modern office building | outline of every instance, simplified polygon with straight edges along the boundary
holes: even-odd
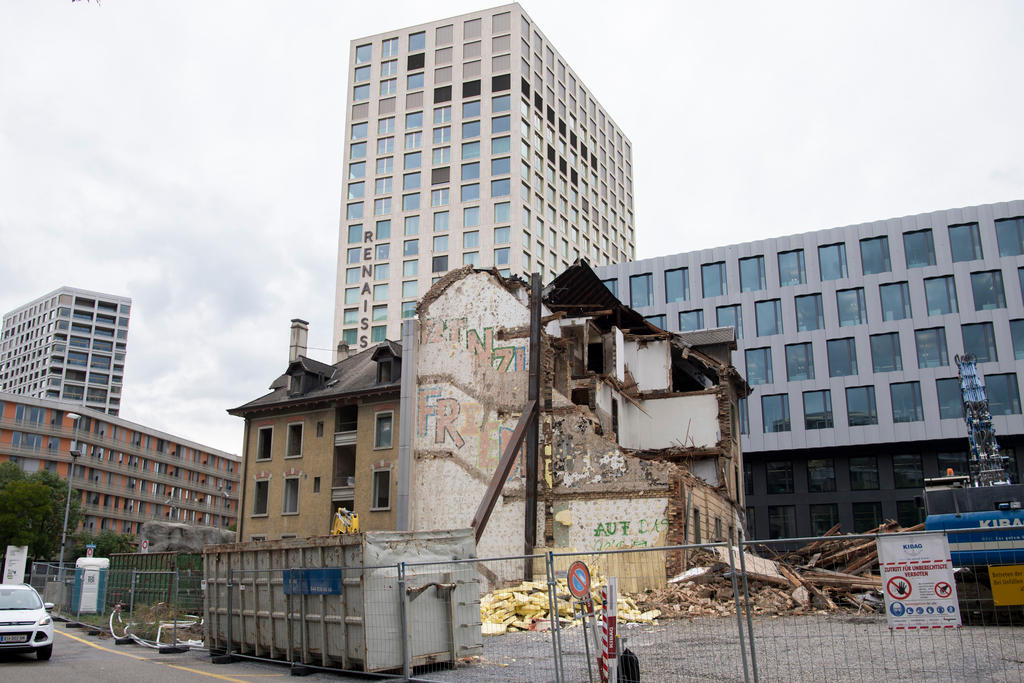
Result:
[[[517,3],[358,39],[351,42],[343,191],[339,245],[334,331],[334,341],[358,348],[399,336],[401,319],[413,316],[417,300],[442,273],[460,266],[495,267],[504,274],[538,272],[548,280],[581,256],[596,264],[619,262],[634,257],[634,228],[631,144],[567,62]]]
[[[908,526],[921,518],[914,498],[921,495],[922,479],[952,469],[966,475],[968,444],[954,356],[975,353],[988,392],[998,439],[1010,458],[1009,471],[1016,481],[1024,452],[1024,417],[1021,413],[1019,377],[1024,348],[1024,201],[1016,201],[934,212],[597,268],[598,273],[621,299],[669,331],[732,325],[739,336],[736,362],[755,391],[741,408],[748,535],[755,538],[819,534],[840,522],[844,531],[866,530],[889,518]]]
[[[72,463],[71,442],[77,439],[80,454],[75,460],[72,488],[79,495],[84,515],[81,528],[95,534],[104,530],[136,534],[143,523],[152,519],[226,528],[236,523],[238,512],[240,457],[87,408],[77,407],[60,402],[0,392],[0,463],[12,461],[28,473],[47,470],[66,478]]]
[[[114,415],[119,414],[131,302],[131,298],[68,287],[62,287],[5,314],[0,335],[0,392],[73,402]]]

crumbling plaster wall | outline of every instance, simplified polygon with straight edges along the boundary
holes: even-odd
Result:
[[[655,340],[642,342],[634,339],[625,339],[623,347],[625,367],[631,374],[637,384],[637,388],[642,392],[655,391],[668,391],[671,387],[671,368],[670,345],[668,340]]]
[[[716,447],[722,437],[718,420],[719,406],[715,393],[670,397],[640,401],[638,406],[629,400],[619,399],[619,410],[620,442],[624,447],[636,449],[659,449],[675,447],[694,448]]]
[[[454,271],[430,291],[421,304],[416,356],[416,418],[413,440],[412,520],[415,530],[468,527],[526,403],[528,378],[529,314],[524,290],[514,294],[500,284],[489,272]],[[477,550],[480,556],[519,554],[523,551],[524,488],[517,465],[502,491]]]

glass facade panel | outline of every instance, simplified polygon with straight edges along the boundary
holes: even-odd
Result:
[[[788,394],[778,394],[762,396],[762,407],[763,427],[764,433],[790,431],[791,429]]]
[[[822,300],[821,294],[811,294],[794,297],[798,331],[810,331],[824,328]]]
[[[878,423],[874,386],[864,386],[862,387],[850,387],[846,389],[847,409],[849,426],[861,426],[874,425]]]
[[[943,476],[948,475],[948,470],[952,470],[952,474],[958,476],[964,476],[970,474],[968,455],[966,452],[951,452],[947,453],[938,453],[937,458],[939,473]]]
[[[630,277],[630,307],[635,308],[651,306],[653,302],[652,274],[647,273],[636,275]]]
[[[805,429],[825,429],[834,427],[830,390],[820,390],[820,391],[804,392],[803,396]]]
[[[1021,407],[1016,373],[1008,373],[1006,374],[989,374],[984,377],[984,381],[989,401],[991,415],[1009,415],[1021,413]]]
[[[884,521],[882,517],[882,506],[880,502],[858,502],[852,504],[852,508],[854,520],[854,533],[861,533],[869,532],[878,529]]]
[[[739,259],[740,281],[741,291],[744,292],[761,290],[766,288],[765,264],[763,255]]]
[[[924,521],[924,517],[921,509],[914,500],[902,500],[897,502],[897,523],[906,528],[917,525]]]
[[[786,252],[779,252],[778,257],[780,286],[792,286],[806,283],[805,259],[803,250],[795,250]]]
[[[856,289],[840,290],[836,292],[838,319],[841,327],[868,323],[864,291],[861,287]]]
[[[983,258],[983,254],[978,223],[949,226],[949,234],[952,262],[960,262],[974,260]]]
[[[745,353],[746,373],[747,382],[751,385],[768,384],[773,383],[773,373],[770,348],[747,349]]]
[[[912,268],[929,266],[936,264],[932,231],[929,229],[905,233],[903,236],[906,261],[906,268]]]
[[[796,344],[786,345],[786,355],[787,377],[788,381],[814,380],[814,368],[812,346],[810,342]]]
[[[909,488],[920,489],[923,485],[923,470],[922,459],[919,454],[898,454],[892,456],[892,463],[894,479],[894,484],[896,488]]]
[[[741,305],[737,304],[736,305],[720,306],[716,308],[716,325],[720,327],[730,326],[734,328],[738,339],[742,339],[743,336]]]
[[[839,522],[838,505],[834,503],[826,503],[824,504],[813,504],[809,506],[809,510],[811,526],[811,533],[815,536],[820,536],[825,534],[835,527]]]
[[[1015,256],[1024,255],[1024,217],[1017,217],[1013,218],[996,220],[995,224],[999,253],[1000,256]]]
[[[834,462],[832,458],[807,459],[808,491],[813,493],[832,492],[836,490],[836,480]]]
[[[897,423],[920,421],[924,419],[923,409],[919,382],[892,383],[890,387],[892,406],[893,421]]]
[[[954,277],[950,275],[936,278],[925,278],[924,283],[926,301],[929,315],[941,315],[958,312],[958,301],[956,293]]]
[[[889,372],[902,370],[902,362],[899,336],[897,332],[884,334],[870,335],[872,362],[874,372]]]
[[[704,297],[713,297],[723,295],[727,293],[725,262],[718,262],[717,263],[705,264],[701,266],[702,284],[702,293]]]
[[[796,536],[796,519],[795,506],[790,505],[768,506],[769,526],[769,538],[775,539],[780,538],[792,538]]]
[[[783,326],[781,300],[777,299],[755,302],[755,313],[757,332],[758,336],[769,336],[783,333]]]
[[[867,275],[890,272],[891,268],[888,241],[886,236],[872,238],[860,240],[860,248],[863,274]]]
[[[997,309],[1006,307],[1006,303],[1001,270],[971,273],[971,282],[975,307],[976,311]]]
[[[884,321],[900,320],[910,318],[912,314],[909,286],[907,282],[884,284],[879,287],[882,311]]]
[[[1015,360],[1020,360],[1024,359],[1024,320],[1010,320],[1010,328]]]
[[[848,276],[845,243],[831,245],[819,246],[818,250],[819,256],[820,278],[824,281],[844,278]]]
[[[674,269],[666,270],[664,275],[665,279],[666,303],[673,303],[688,300],[689,296],[688,283],[688,268],[678,268]]]
[[[827,340],[827,352],[829,367],[829,377],[835,377],[855,375],[858,373],[855,342],[853,338]]]
[[[850,476],[850,482],[851,490],[877,490],[879,487],[879,482],[878,465],[876,456],[858,456],[849,458]]]
[[[793,465],[791,461],[786,460],[784,461],[770,461],[766,463],[766,489],[768,494],[780,494],[793,493],[794,487]]]
[[[681,332],[686,332],[704,329],[703,310],[694,310],[690,311],[683,311],[679,313],[679,327]]]
[[[945,331],[945,327],[915,330],[915,339],[918,363],[919,368],[942,367],[949,365]]]
[[[960,384],[958,378],[944,378],[936,380],[939,415],[940,419],[962,419],[964,414],[963,411],[962,394]]]
[[[964,324],[962,328],[963,345],[965,353],[975,354],[977,362],[994,362],[998,360],[993,325],[989,322]]]

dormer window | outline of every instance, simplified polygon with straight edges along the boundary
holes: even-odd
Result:
[[[302,379],[300,374],[295,374],[290,377],[290,381],[289,394],[296,394],[300,393],[301,389],[301,385]]]
[[[392,381],[392,373],[393,363],[392,359],[383,359],[377,362],[377,377],[376,379],[377,383],[387,383]]]

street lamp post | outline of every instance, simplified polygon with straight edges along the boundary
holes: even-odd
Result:
[[[69,453],[71,459],[67,479],[67,495],[62,534],[58,575],[60,580],[64,580],[64,569],[63,565],[66,542],[72,484],[74,469],[77,458],[81,456],[81,452],[77,438],[79,421],[81,416],[75,413],[68,413],[67,415],[73,422],[73,438],[70,446]]]

